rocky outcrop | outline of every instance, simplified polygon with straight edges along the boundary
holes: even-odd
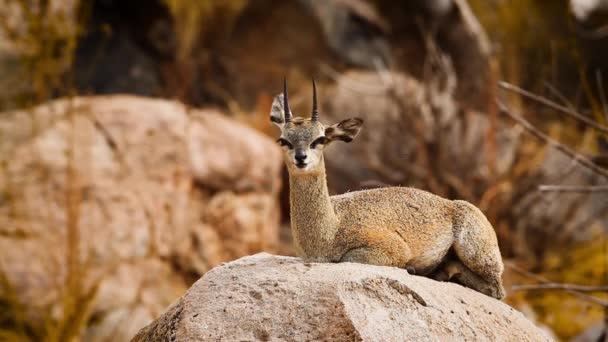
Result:
[[[263,253],[237,260],[215,268],[206,274],[160,318],[140,331],[132,341],[213,341],[217,340],[276,341],[282,340],[381,341],[480,340],[495,341],[549,341],[548,337],[517,311],[505,304],[471,290],[452,283],[441,283],[422,277],[410,275],[402,269],[349,263],[330,264],[306,263],[297,258],[273,256]]]
[[[443,74],[424,83],[404,73],[393,72],[382,75],[372,72],[348,72],[339,77],[337,84],[324,90],[322,120],[328,123],[338,122],[346,117],[355,116],[363,118],[364,124],[360,134],[352,143],[327,149],[326,158],[330,186],[337,194],[354,189],[367,181],[376,180],[387,184],[412,186],[429,189],[438,194],[449,197],[455,193],[458,197],[474,201],[479,181],[490,177],[488,149],[484,146],[490,125],[487,115],[473,112],[464,112],[456,101],[454,95],[456,81],[451,64],[445,59]],[[512,168],[518,144],[520,129],[512,129],[504,121],[496,128],[497,148],[495,159],[496,172],[503,173]]]
[[[212,110],[194,110],[176,102],[125,96],[67,98],[27,110],[3,113],[0,123],[0,157],[0,277],[0,302],[20,303],[25,309],[28,324],[42,324],[42,318],[58,324],[74,316],[91,318],[82,335],[89,341],[126,339],[159,314],[199,276],[219,263],[263,250],[273,251],[278,243],[280,173],[281,161],[278,149],[270,139]],[[65,304],[75,302],[84,312],[70,312]]]

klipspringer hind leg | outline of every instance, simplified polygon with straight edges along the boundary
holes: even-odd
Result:
[[[405,268],[411,257],[410,249],[404,241],[393,232],[367,232],[356,239],[360,247],[351,248],[341,257],[340,262],[353,262],[373,265],[386,266],[391,266]]]
[[[499,299],[504,297],[504,293],[499,292],[501,287],[480,277],[480,276],[470,270],[459,260],[451,260],[444,263],[434,274],[432,278],[439,281],[455,281],[460,284],[487,295]]]
[[[480,210],[468,202],[462,201],[454,201],[455,206],[453,219],[455,240],[453,244],[453,250],[460,261],[465,267],[460,267],[456,264],[451,265],[453,271],[460,269],[459,280],[466,286],[476,289],[486,289],[481,292],[498,299],[504,298],[505,292],[502,282],[502,275],[504,267],[494,230],[490,223]]]

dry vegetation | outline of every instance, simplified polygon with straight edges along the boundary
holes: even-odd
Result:
[[[606,176],[607,137],[608,115],[601,74],[589,72],[580,44],[575,37],[575,28],[564,1],[491,1],[471,0],[470,4],[495,45],[489,88],[516,113],[525,114],[533,127],[576,153],[573,160],[585,160],[599,170],[594,172],[600,178]],[[508,258],[507,283],[514,285],[542,283],[605,286],[608,282],[606,209],[578,225],[581,231],[592,232],[582,240],[577,239],[577,231],[563,231],[565,225],[549,223],[537,231],[518,230],[516,216],[527,209],[519,201],[555,201],[574,194],[539,191],[532,199],[524,196],[537,188],[537,171],[551,150],[550,144],[531,136],[521,137],[513,166],[505,173],[496,172],[498,121],[507,119],[491,99],[486,110],[490,123],[483,137],[490,177],[476,184],[481,190],[469,184],[458,184],[458,178],[433,173],[423,182],[425,187],[446,195],[468,199],[479,205],[494,224]],[[79,91],[73,84],[72,68],[80,38],[85,35],[92,14],[90,5],[75,0],[58,7],[51,1],[0,0],[0,43],[7,42],[7,53],[0,48],[0,87],[7,90],[0,93],[0,109],[24,108],[55,98],[77,95]],[[166,95],[194,105],[206,105],[205,97],[191,96],[193,89],[204,88],[213,105],[219,105],[239,120],[270,134],[267,115],[272,95],[263,89],[249,96],[255,99],[253,107],[239,102],[238,96],[219,86],[213,77],[231,67],[215,68],[222,59],[214,49],[232,36],[238,18],[250,2],[246,0],[231,1],[211,0],[204,1],[166,0],[164,4],[168,10],[176,39],[171,60],[165,64]],[[81,260],[79,225],[81,186],[75,168],[69,167],[66,176],[68,186],[65,195],[67,246],[63,263],[69,266],[63,281],[52,290],[61,293],[59,305],[52,305],[38,314],[41,324],[28,321],[24,304],[0,265],[0,339],[20,341],[36,340],[53,341],[78,340],[90,319],[90,310],[95,300],[97,284],[83,284],[86,263]],[[509,294],[508,303],[534,315],[538,322],[547,325],[561,338],[568,339],[606,318],[608,297],[605,288],[591,292],[563,289],[552,290],[521,287]],[[496,81],[502,79],[536,92],[567,110],[575,111],[595,125],[561,114],[545,104],[534,103],[520,93],[500,90]],[[444,159],[432,157],[438,146],[420,144],[417,163],[427,170],[440,170]],[[10,179],[0,176],[0,202],[18,198],[20,180]],[[300,71],[288,71],[294,80],[294,104],[306,97],[308,78]],[[555,183],[544,185],[557,185],[570,169],[554,173]],[[576,194],[606,200],[608,192],[600,191],[594,194]],[[3,154],[0,158],[0,172],[4,173],[10,162]],[[274,66],[265,66],[271,80],[279,74]],[[15,207],[11,215],[22,215],[24,210]],[[73,149],[67,149],[67,158],[73,162]],[[13,145],[0,137],[0,144]],[[266,37],[258,37],[261,47]],[[418,132],[418,136],[422,142],[424,132]]]
[[[522,146],[529,156],[522,158],[520,169],[527,163],[533,168],[538,156],[546,151],[547,146],[563,147],[576,160],[595,170],[600,177],[607,177],[605,166],[599,162],[606,151],[601,145],[607,138],[608,113],[605,104],[605,82],[585,57],[584,47],[577,34],[580,30],[569,13],[567,3],[563,1],[546,2],[530,1],[502,2],[470,1],[484,26],[495,41],[503,79],[545,96],[528,96],[527,92],[507,91],[502,94],[516,112],[528,114],[535,137]],[[518,260],[520,265],[535,272],[513,272],[512,283],[558,283],[595,285],[599,286],[608,284],[608,257],[606,253],[606,218],[594,223],[592,219],[579,225],[579,230],[587,228],[594,232],[594,242],[576,242],[576,235],[565,231],[565,226],[557,227],[543,254]],[[578,334],[588,326],[602,322],[608,311],[606,289],[602,287],[587,295],[563,290],[547,290],[521,288],[510,296],[509,302],[518,307],[531,306],[540,322],[547,324],[561,338],[568,339]],[[541,185],[537,198],[543,202],[571,198],[576,193],[593,193],[592,186]],[[608,195],[602,186],[596,186],[597,195],[590,195],[601,203]],[[555,184],[560,184],[575,165],[554,177]],[[584,115],[564,115],[582,108],[586,108]],[[539,136],[539,131],[546,131],[551,143]],[[513,271],[522,269],[512,265]],[[598,217],[605,215],[599,211]]]
[[[62,89],[63,94],[69,95],[71,91],[70,84],[66,80],[66,73],[72,64],[80,28],[78,15],[79,9],[68,2],[63,6],[54,6],[45,0],[35,2],[7,0],[0,3],[1,38],[9,51],[7,59],[0,61],[1,84],[4,90],[0,97],[0,108],[27,107],[47,100],[55,96],[58,89]],[[66,251],[64,261],[69,267],[69,271],[63,283],[55,284],[56,288],[48,290],[61,292],[61,300],[58,306],[49,306],[38,313],[41,324],[31,322],[26,312],[26,305],[18,295],[4,271],[7,268],[0,264],[0,293],[2,293],[0,328],[0,338],[9,341],[68,341],[78,337],[89,318],[89,311],[94,300],[96,285],[86,291],[82,283],[83,273],[88,271],[81,263],[79,256],[79,230],[78,226],[80,202],[78,196],[80,191],[76,175],[72,166],[66,176],[71,185],[66,194],[66,210],[69,247]],[[17,198],[20,191],[20,182],[28,180],[3,178],[1,197],[10,199]],[[3,175],[10,162],[4,154],[1,161]],[[19,215],[22,210],[13,206],[14,215]],[[68,149],[68,158],[73,163],[72,149]],[[49,260],[48,271],[54,270],[53,261]],[[37,129],[33,127],[32,132],[36,135]],[[58,310],[62,313],[58,315],[53,310]],[[8,144],[5,140],[1,144]]]

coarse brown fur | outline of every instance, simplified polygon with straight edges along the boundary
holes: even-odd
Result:
[[[352,192],[335,196],[329,196],[322,150],[332,142],[338,140],[349,142],[356,136],[363,122],[359,119],[347,119],[338,124],[326,127],[316,120],[297,118],[286,121],[282,112],[280,96],[274,102],[270,118],[282,129],[279,141],[284,148],[285,161],[289,171],[290,191],[291,223],[295,246],[300,256],[310,261],[325,262],[354,262],[414,269],[417,274],[427,275],[439,280],[454,280],[466,286],[500,300],[505,295],[502,280],[503,265],[494,230],[482,212],[470,203],[463,201],[451,201],[418,189],[403,187],[391,187]],[[294,159],[299,153],[301,161]]]

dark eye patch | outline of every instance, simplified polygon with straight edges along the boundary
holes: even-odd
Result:
[[[277,141],[277,142],[280,146],[284,146],[290,149],[293,149],[293,145],[288,141],[286,139],[280,138]]]
[[[319,145],[323,145],[329,142],[329,140],[327,137],[323,136],[316,139],[311,143],[310,147],[313,149],[317,147]]]

